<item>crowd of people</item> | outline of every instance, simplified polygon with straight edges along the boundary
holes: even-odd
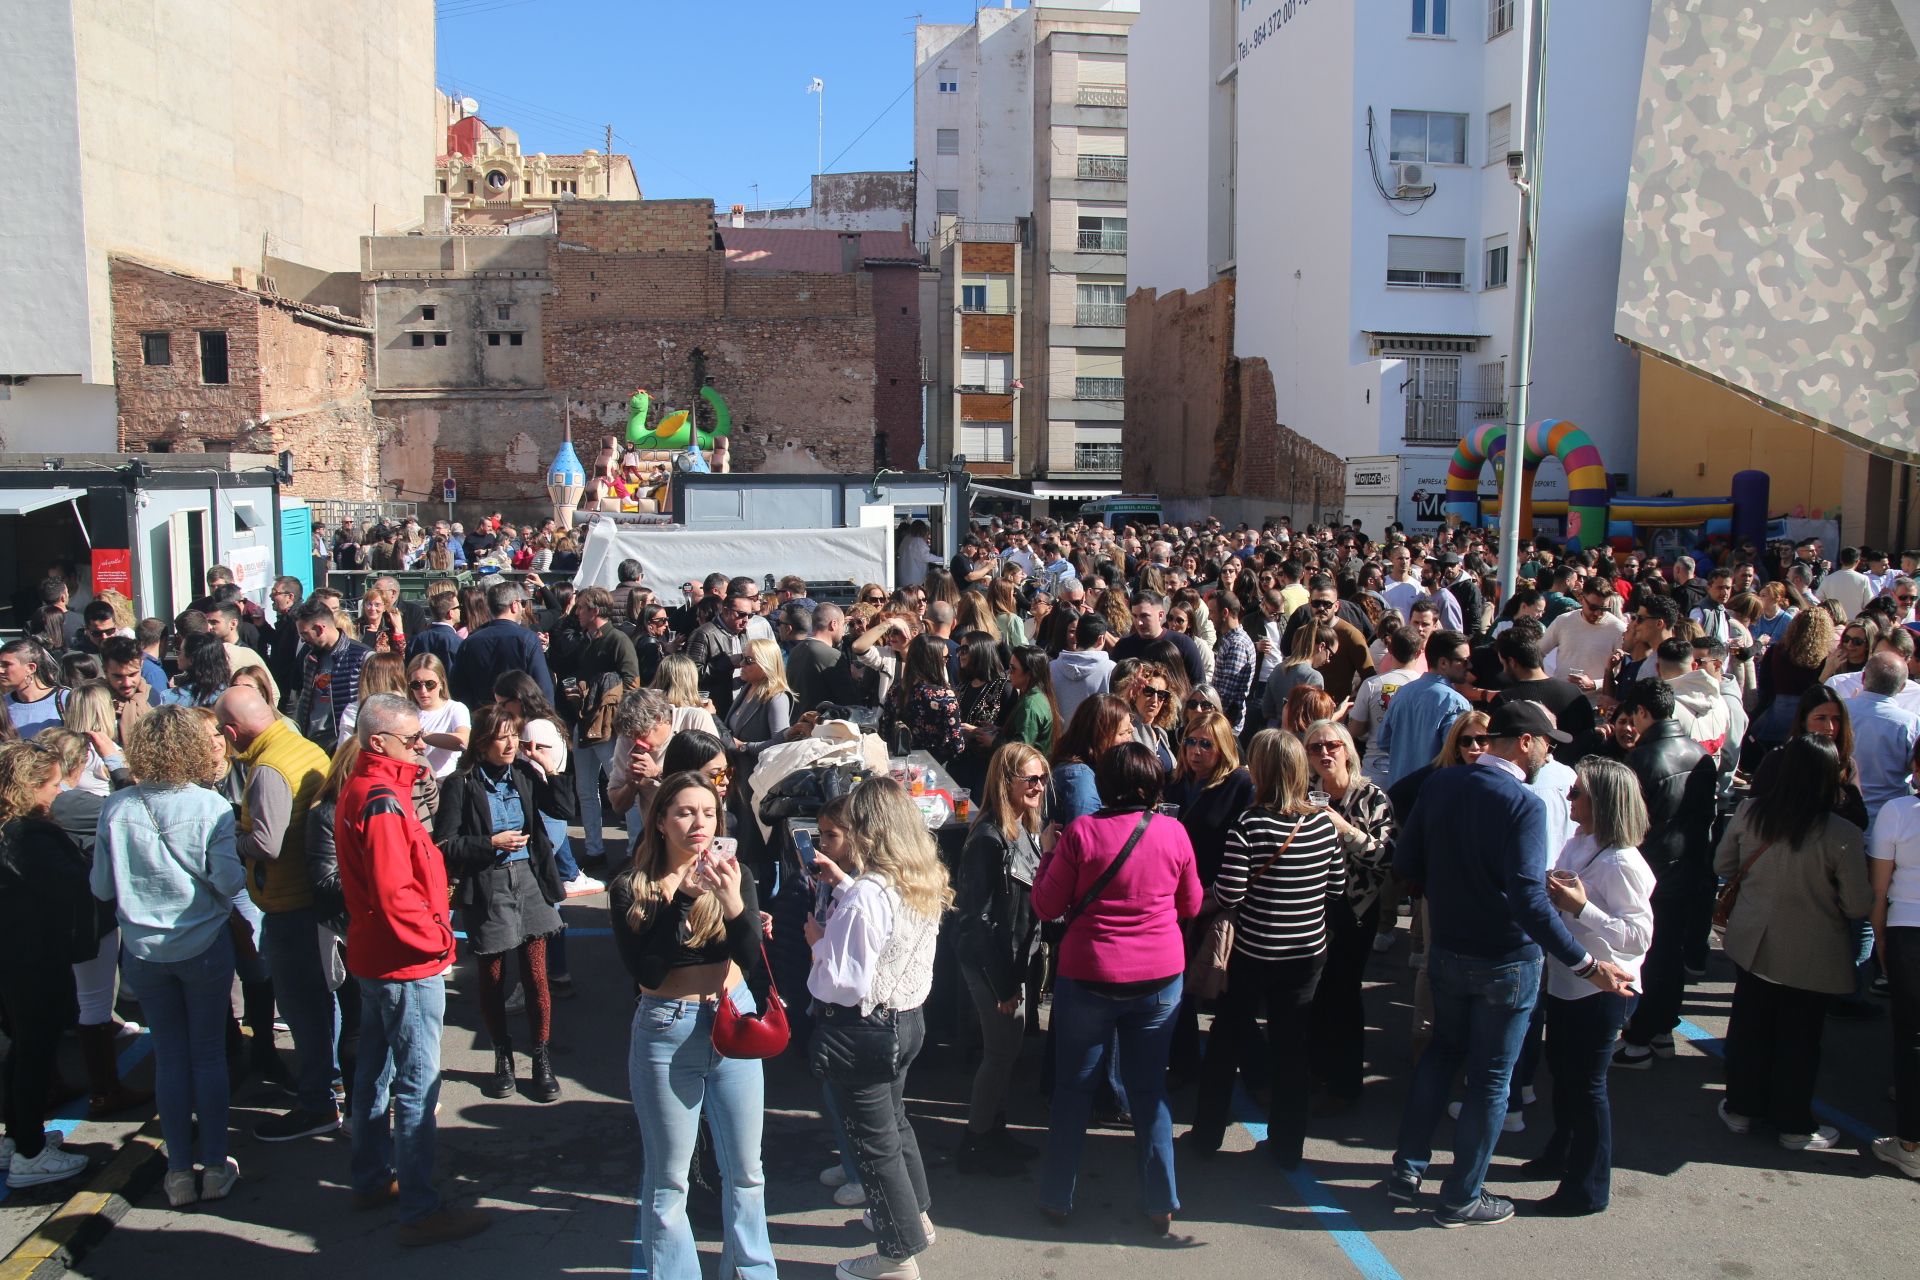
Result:
[[[1162,1234],[1180,1213],[1177,1148],[1202,1161],[1222,1150],[1239,1080],[1267,1117],[1266,1156],[1295,1169],[1309,1137],[1397,1074],[1407,1096],[1384,1194],[1451,1227],[1504,1222],[1517,1208],[1483,1186],[1496,1142],[1524,1128],[1542,1064],[1552,1083],[1550,1138],[1528,1168],[1559,1183],[1532,1211],[1556,1217],[1604,1212],[1611,1193],[1610,1071],[1658,1069],[1718,934],[1735,973],[1719,1120],[1800,1151],[1839,1145],[1813,1108],[1824,1020],[1888,1016],[1898,1124],[1872,1154],[1920,1179],[1920,683],[1915,683],[1916,555],[1714,543],[1683,556],[1524,542],[1518,590],[1499,599],[1483,532],[1154,526],[992,520],[941,559],[924,522],[901,526],[895,588],[725,576],[660,592],[627,560],[614,587],[570,585],[571,532],[482,520],[460,527],[344,529],[324,556],[356,592],[275,579],[263,609],[216,566],[205,597],[167,621],[104,592],[75,610],[68,582],[50,578],[28,634],[0,647],[0,1005],[7,1023],[5,1167],[14,1188],[59,1182],[87,1168],[44,1124],[50,1107],[84,1093],[95,1117],[158,1107],[172,1206],[226,1197],[241,1172],[228,1144],[230,1085],[248,1071],[285,1084],[293,1104],[255,1125],[257,1140],[283,1143],[350,1128],[355,1207],[393,1210],[403,1244],[435,1244],[484,1230],[484,1212],[442,1202],[432,1177],[447,977],[463,940],[494,1065],[481,1092],[549,1104],[565,1092],[550,1055],[554,1000],[574,994],[562,903],[603,894],[634,994],[628,1076],[644,1160],[640,1247],[654,1276],[699,1275],[689,1204],[717,1179],[723,1274],[775,1275],[760,1151],[765,1062],[785,1055],[813,1073],[839,1160],[820,1175],[840,1205],[864,1206],[874,1252],[840,1263],[841,1277],[910,1279],[935,1238],[934,1208],[905,1093],[940,972],[951,971],[979,1050],[956,1167],[967,1176],[1033,1175],[1041,1214],[1070,1218],[1086,1130],[1099,1118],[1134,1130],[1142,1214]],[[1411,1061],[1369,1053],[1368,961],[1398,946],[1404,923],[1415,992]],[[886,762],[927,752],[972,804],[937,831]],[[1045,1142],[1023,1142],[1006,1122],[1024,1041],[1044,1031]],[[113,1048],[133,1007],[154,1036],[154,1091],[118,1079]],[[482,589],[432,581],[422,602],[379,569],[507,568]],[[1441,1114],[1454,1117],[1452,1160],[1425,1201]],[[86,1085],[59,1080],[58,1046],[77,1026]],[[798,948],[806,995],[774,983],[781,948]]]

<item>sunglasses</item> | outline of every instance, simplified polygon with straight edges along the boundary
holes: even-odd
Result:
[[[1170,690],[1162,688],[1147,688],[1139,691],[1140,696],[1164,701],[1170,698]]]
[[[1581,798],[1585,793],[1581,787],[1577,786],[1570,787],[1567,793],[1569,800]]]
[[[409,682],[408,687],[411,690],[432,690],[439,688],[439,682],[436,680],[417,680]]]
[[[1334,608],[1336,602],[1323,600],[1314,600],[1310,602],[1310,608],[1316,611],[1330,610]]]
[[[1491,743],[1492,739],[1491,735],[1465,735],[1460,740],[1460,746],[1484,749]]]
[[[1185,709],[1190,712],[1208,710],[1212,710],[1212,704],[1203,698],[1189,700],[1185,705]]]
[[[732,617],[739,619],[749,619],[756,616],[756,611],[750,610],[740,610],[736,609],[730,611]]]
[[[1043,773],[1039,775],[1016,775],[1015,780],[1024,786],[1031,789],[1043,786],[1046,781],[1046,777]]]
[[[885,595],[871,595],[864,598],[864,603],[877,604],[884,604],[886,599]]]
[[[1217,749],[1216,744],[1210,739],[1194,737],[1183,738],[1182,746],[1186,749],[1212,751]]]
[[[1865,637],[1856,635],[1848,635],[1843,637],[1843,643],[1849,646],[1863,646],[1867,643]]]
[[[1333,753],[1343,750],[1343,744],[1335,740],[1322,740],[1307,744],[1306,751],[1318,753]]]

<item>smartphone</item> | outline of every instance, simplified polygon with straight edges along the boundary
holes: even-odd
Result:
[[[805,828],[795,827],[791,830],[791,837],[801,872],[810,883],[814,877],[815,850],[812,831]]]
[[[709,860],[715,863],[734,860],[737,856],[737,838],[725,836],[716,836],[711,839],[708,854]]]

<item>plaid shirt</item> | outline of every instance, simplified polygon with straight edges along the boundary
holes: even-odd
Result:
[[[1223,630],[1216,644],[1213,683],[1221,697],[1224,713],[1237,731],[1243,726],[1246,705],[1255,671],[1256,653],[1253,641],[1242,625]]]

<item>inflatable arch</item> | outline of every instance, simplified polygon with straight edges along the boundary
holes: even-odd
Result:
[[[1521,530],[1531,530],[1533,477],[1540,462],[1551,456],[1557,457],[1567,470],[1569,490],[1565,538],[1568,548],[1590,549],[1603,543],[1607,535],[1609,490],[1607,477],[1597,445],[1573,423],[1555,418],[1532,423],[1524,432]],[[1489,460],[1502,476],[1507,458],[1507,425],[1500,423],[1483,423],[1469,431],[1456,448],[1448,470],[1445,513],[1468,525],[1478,524],[1481,507],[1478,494],[1480,472]]]

